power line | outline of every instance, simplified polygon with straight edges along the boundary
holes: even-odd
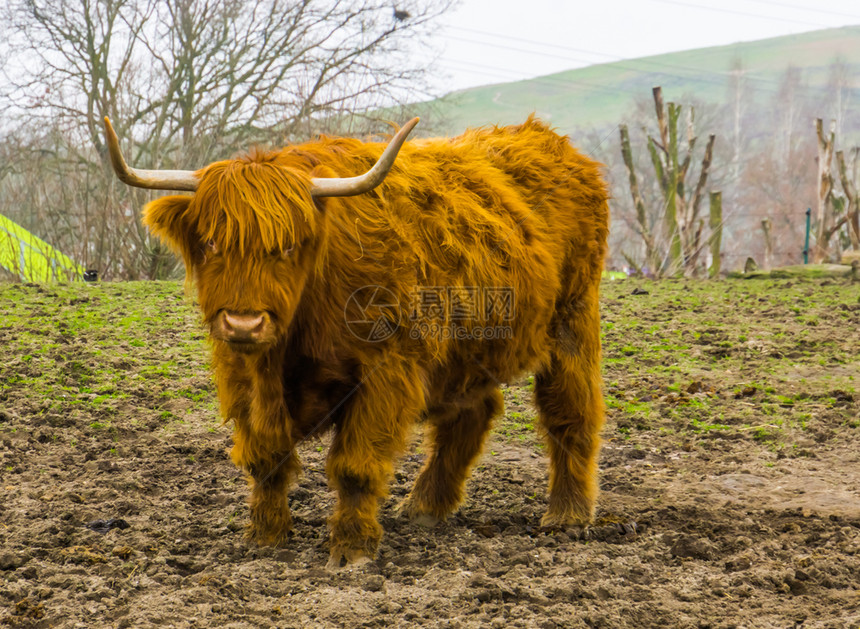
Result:
[[[849,14],[836,11],[832,11],[824,9],[813,8],[797,5],[778,2],[771,0],[746,0],[749,2],[780,7],[825,15],[830,15],[842,17],[846,17],[860,20],[860,15],[856,14]]]
[[[575,80],[549,77],[525,78],[510,70],[502,68],[458,60],[451,60],[443,59],[440,65],[447,66],[454,70],[463,70],[455,65],[452,68],[451,64],[458,64],[462,66],[466,66],[465,70],[476,73],[489,71],[500,78],[516,81],[526,81],[540,85],[557,88],[563,88],[572,90],[579,87],[611,94],[626,93],[633,95],[639,92],[634,90],[600,85]],[[471,70],[475,67],[479,70]]]
[[[683,79],[690,79],[689,74],[682,74],[659,69],[666,68],[683,71],[694,75],[700,81],[723,87],[730,73],[674,64],[669,64],[645,58],[641,59],[624,59],[616,56],[594,51],[538,42],[531,40],[458,27],[448,27],[455,30],[463,31],[506,40],[511,40],[529,44],[579,52],[613,58],[618,60],[609,62],[614,68],[632,70],[640,72],[650,71],[656,74]],[[593,64],[592,60],[559,55],[547,52],[517,48],[513,48],[508,44],[501,44],[454,36],[449,36],[451,40],[497,48],[558,59],[576,61]],[[755,82],[772,86],[777,86],[778,82],[767,78],[747,75],[748,79]],[[642,65],[656,66],[657,70],[642,69]],[[558,72],[568,72],[578,68],[572,68]]]
[[[523,43],[569,51],[585,53],[609,58],[616,62],[625,59],[616,55],[555,44],[533,40],[475,29],[455,26],[448,26],[447,29],[480,35],[521,42]]]
[[[702,9],[710,11],[756,18],[772,21],[777,21],[821,28],[831,28],[827,25],[811,22],[797,20],[769,15],[764,15],[729,9],[691,3],[678,0],[651,0],[649,1],[695,9]]]
[[[641,94],[637,89],[595,84],[583,81],[556,76],[545,76],[530,78],[509,69],[465,61],[461,59],[448,59],[442,58],[438,64],[458,72],[464,70],[476,74],[493,74],[495,78],[499,78],[508,81],[527,81],[534,84],[557,88],[573,88],[578,86],[590,90],[613,94],[624,93],[634,95]],[[665,72],[651,72],[655,77],[655,82],[659,83],[659,76],[681,79],[689,79],[693,77]],[[774,93],[778,84],[766,81],[774,86],[765,85],[753,86],[755,90],[759,89]],[[724,87],[728,84],[724,81],[706,80],[704,81],[720,87]],[[647,72],[637,68],[627,68],[645,72]],[[472,87],[463,89],[476,89]],[[760,79],[762,83],[767,82]]]
[[[489,42],[485,42],[454,36],[449,36],[448,39],[468,43],[500,48],[509,51],[520,52],[569,61],[578,61],[590,64],[594,62],[589,59],[575,58],[568,56],[564,56],[547,52],[544,52],[512,47],[508,44],[504,44]]]

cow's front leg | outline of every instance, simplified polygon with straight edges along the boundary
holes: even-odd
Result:
[[[247,472],[250,486],[250,522],[247,535],[248,539],[260,545],[280,545],[285,542],[292,524],[287,495],[290,484],[298,474],[300,463],[295,451],[280,378],[271,376],[280,372],[276,356],[268,356],[234,360],[233,367],[238,363],[242,368],[219,378],[219,389],[225,418],[234,420],[234,445],[230,456],[236,464]]]
[[[288,489],[299,473],[300,463],[290,440],[286,435],[270,433],[267,437],[254,430],[250,421],[237,419],[235,423],[234,442],[231,457],[236,464],[247,472],[250,489],[249,507],[250,511],[250,522],[247,534],[248,539],[262,546],[281,545],[285,542],[292,525],[288,501]]]
[[[336,433],[328,456],[327,469],[329,481],[338,494],[338,501],[330,521],[330,553],[329,568],[338,568],[346,565],[363,563],[374,558],[382,535],[382,529],[377,520],[379,502],[386,496],[395,458],[402,451],[409,428],[423,406],[424,388],[415,368],[406,363],[379,365],[367,375],[354,393],[354,401],[350,401],[343,417],[336,425]]]
[[[251,490],[249,502],[250,512],[250,522],[247,534],[249,540],[261,546],[279,546],[284,544],[293,526],[288,501],[288,489],[298,473],[299,463],[295,453],[285,452],[280,458],[270,459],[264,464],[256,463],[250,470],[249,479]]]

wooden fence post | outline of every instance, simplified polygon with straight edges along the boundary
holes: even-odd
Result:
[[[816,233],[816,240],[813,250],[813,263],[822,263],[827,256],[829,236],[827,228],[830,221],[832,211],[830,206],[833,184],[831,169],[835,136],[835,121],[831,120],[829,136],[825,137],[823,130],[823,124],[822,119],[816,118],[815,125],[818,141],[818,199]]]
[[[721,259],[720,255],[721,247],[722,225],[722,214],[721,191],[712,191],[710,194],[710,210],[709,225],[711,230],[710,245],[712,260],[709,270],[709,278],[718,278],[721,270]]]
[[[773,250],[772,245],[772,223],[770,218],[766,218],[761,221],[761,226],[764,233],[765,245],[764,264],[763,269],[767,271],[771,270]]]

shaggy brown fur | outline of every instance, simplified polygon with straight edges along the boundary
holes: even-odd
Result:
[[[536,398],[550,453],[549,505],[544,525],[586,524],[592,519],[597,491],[596,466],[603,409],[600,389],[598,291],[608,231],[607,190],[596,165],[538,120],[530,118],[520,126],[471,130],[454,139],[416,140],[405,144],[384,183],[370,193],[347,198],[310,198],[310,177],[350,177],[367,170],[381,154],[384,145],[332,138],[212,164],[196,173],[202,182],[194,196],[169,196],[150,203],[145,210],[145,224],[182,254],[213,337],[213,362],[223,417],[235,423],[233,460],[251,476],[251,538],[262,544],[282,544],[291,524],[286,492],[300,465],[295,449],[300,440],[327,427],[334,432],[326,470],[339,499],[329,525],[332,565],[373,557],[382,533],[376,513],[412,423],[425,416],[430,454],[402,510],[412,518],[431,523],[450,515],[462,501],[466,477],[503,402],[498,387],[528,370],[536,371]],[[478,294],[480,307],[460,319],[448,306],[430,314],[438,329],[457,329],[458,337],[417,333],[425,307],[416,300],[423,287],[440,287],[435,295]],[[224,314],[251,317],[259,335],[254,343],[231,343]],[[357,315],[388,321],[388,334],[371,339],[355,333]],[[511,299],[504,309],[479,299],[498,288]],[[478,338],[486,328],[503,328],[508,332],[493,339]],[[361,288],[370,286],[383,287],[374,295]]]

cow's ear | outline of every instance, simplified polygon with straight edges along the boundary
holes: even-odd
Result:
[[[180,196],[176,195],[159,198],[147,204],[143,211],[143,222],[156,236],[162,240],[175,252],[182,255],[186,268],[190,269],[194,262],[196,247],[195,237],[196,233],[190,216],[187,210],[191,200],[191,196]]]

